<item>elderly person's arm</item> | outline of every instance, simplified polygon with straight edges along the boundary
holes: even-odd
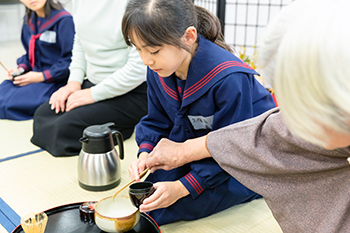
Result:
[[[177,143],[164,138],[160,141],[150,154],[146,162],[147,167],[151,167],[151,173],[158,169],[170,170],[177,167],[181,166],[187,163],[205,158],[212,157],[208,150],[206,144],[207,135],[201,137],[193,139],[188,140],[183,143]]]

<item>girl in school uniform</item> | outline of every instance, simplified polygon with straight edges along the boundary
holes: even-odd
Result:
[[[32,118],[37,107],[49,99],[52,93],[62,86],[66,84],[69,74],[68,68],[71,61],[71,53],[75,31],[72,16],[62,8],[61,4],[52,0],[38,0],[34,2],[29,0],[20,0],[26,7],[26,15],[24,19],[21,38],[26,54],[21,57],[17,60],[18,69],[9,71],[10,80],[6,80],[0,84],[0,119],[21,120],[26,120]],[[23,74],[16,77],[15,74]]]
[[[145,161],[152,150],[163,137],[178,142],[202,136],[213,130],[256,116],[276,106],[272,97],[253,76],[258,74],[243,62],[231,53],[231,49],[225,42],[221,33],[220,21],[204,8],[196,6],[189,0],[131,0],[128,5],[122,22],[123,34],[127,44],[135,46],[148,69],[147,73],[148,93],[148,113],[136,127],[136,138],[139,148],[138,159],[129,166],[129,175],[139,181],[139,174],[146,168]],[[220,168],[212,158],[190,163],[170,171],[158,170],[148,176],[146,180],[153,182],[156,190],[140,207],[141,211],[150,213],[157,223],[161,225],[180,220],[192,220],[208,216],[237,204],[243,203],[261,197],[244,186]]]

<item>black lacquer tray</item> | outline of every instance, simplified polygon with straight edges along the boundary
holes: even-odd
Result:
[[[81,222],[79,214],[79,207],[83,202],[80,203],[75,203],[61,206],[50,209],[44,212],[48,215],[48,220],[46,228],[45,233],[83,233],[87,232],[92,233],[105,233],[101,230],[95,224],[91,225],[88,225],[82,222]],[[154,220],[148,215],[144,213],[141,213],[140,220],[134,228],[126,233],[159,233],[161,232],[158,226]],[[24,232],[20,224],[11,233],[24,233]]]

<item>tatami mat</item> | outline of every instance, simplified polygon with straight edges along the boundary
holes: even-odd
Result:
[[[0,187],[7,187],[0,190],[0,197],[16,211],[21,216],[32,211],[36,212],[40,211],[64,204],[92,200],[98,200],[113,194],[117,189],[104,192],[92,192],[84,190],[78,185],[77,170],[77,164],[78,156],[68,157],[61,157],[57,158],[52,156],[45,151],[0,163],[0,177],[8,177],[5,179],[0,179]],[[128,140],[124,143],[125,147],[125,159],[121,161],[122,166],[122,184],[127,183],[129,180],[127,168],[130,162],[136,158],[137,147],[134,140]]]
[[[32,133],[32,120],[22,121],[0,120],[0,160],[8,157],[13,156],[20,154],[38,150],[40,148],[32,144],[30,140]]]
[[[0,225],[0,233],[8,233],[5,228]]]

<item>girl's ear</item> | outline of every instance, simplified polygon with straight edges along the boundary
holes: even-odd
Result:
[[[197,31],[195,27],[193,26],[191,26],[187,28],[182,38],[182,39],[187,46],[192,46],[197,40]]]

